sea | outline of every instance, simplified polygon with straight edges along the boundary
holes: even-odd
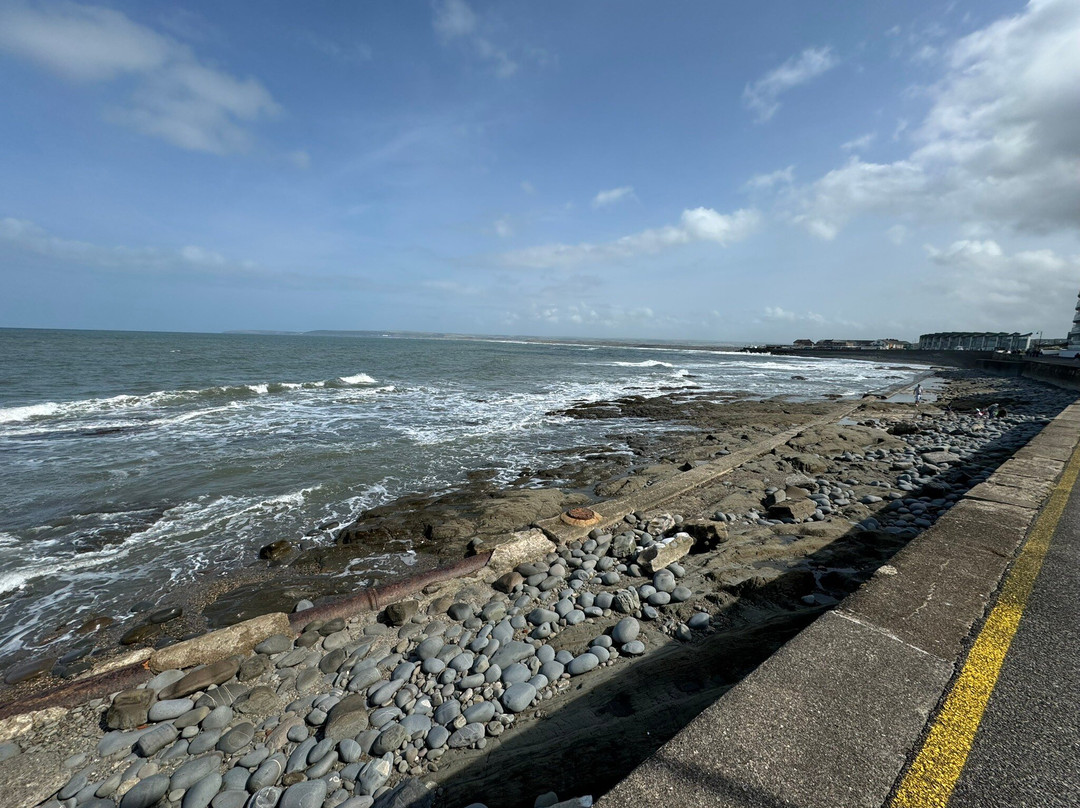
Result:
[[[168,603],[171,593],[254,562],[260,547],[279,539],[298,539],[329,520],[345,524],[365,509],[407,494],[451,490],[475,470],[493,470],[498,480],[514,480],[523,467],[544,467],[550,452],[603,442],[608,432],[656,429],[655,423],[573,420],[553,413],[576,403],[681,390],[812,399],[829,394],[852,398],[916,376],[915,369],[858,361],[783,357],[727,351],[490,339],[401,338],[390,335],[338,336],[163,333],[0,329],[0,661],[27,649],[70,640],[72,629],[91,616],[129,617],[133,603]],[[384,560],[387,572],[409,566],[413,551],[406,547]]]

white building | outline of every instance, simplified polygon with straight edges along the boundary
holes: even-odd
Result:
[[[1071,329],[1068,335],[1068,351],[1073,352],[1080,351],[1080,299],[1078,299]]]
[[[1017,332],[937,332],[920,336],[918,346],[920,350],[956,350],[989,351],[1001,350],[1012,351],[1027,351],[1034,341],[1032,332],[1021,334]],[[1080,340],[1080,330],[1076,334]]]

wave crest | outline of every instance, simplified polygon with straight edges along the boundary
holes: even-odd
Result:
[[[48,402],[4,408],[0,408],[0,423],[14,423],[28,421],[40,421],[52,418],[142,408],[178,405],[200,400],[218,401],[242,399],[301,390],[363,386],[376,384],[376,380],[367,374],[361,373],[355,375],[338,377],[329,380],[302,382],[267,382],[248,384],[214,386],[200,389],[157,391],[139,395],[123,394],[105,398],[95,398],[63,402]]]

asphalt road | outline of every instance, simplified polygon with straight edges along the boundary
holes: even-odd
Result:
[[[1080,806],[1080,485],[1076,485],[1060,519],[976,735],[972,749],[948,804],[949,808],[1000,808]]]

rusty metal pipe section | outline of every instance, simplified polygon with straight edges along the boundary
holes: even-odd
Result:
[[[445,566],[379,586],[366,588],[342,600],[289,615],[291,627],[299,633],[312,620],[347,617],[366,612],[377,611],[388,604],[402,599],[421,590],[428,585],[474,574],[489,563],[493,552],[489,551]],[[73,707],[95,698],[101,698],[115,692],[135,687],[154,676],[144,661],[72,682],[66,682],[39,692],[15,698],[0,706],[0,719],[54,707]]]
[[[152,678],[154,674],[143,661],[80,680],[63,683],[52,688],[12,700],[0,706],[0,721],[13,716],[55,707],[72,708],[95,698],[101,698],[115,692],[132,688]]]
[[[421,590],[429,585],[473,574],[487,565],[492,555],[491,550],[451,564],[376,587],[369,587],[339,601],[288,615],[293,629],[299,632],[309,623],[315,620],[327,620],[339,617],[345,618],[361,613],[378,611],[388,604],[398,601]]]

